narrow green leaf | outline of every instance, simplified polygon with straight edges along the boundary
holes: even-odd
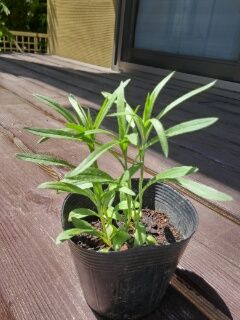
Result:
[[[124,186],[120,188],[119,187],[119,191],[126,194],[130,195],[135,196],[135,194],[132,190],[125,186]]]
[[[89,108],[87,108],[87,116],[89,127],[93,127],[93,119],[91,115],[91,113]]]
[[[134,117],[134,113],[135,113],[128,103],[126,103],[125,109],[127,114],[128,112],[129,114],[130,115],[126,115],[126,119],[128,123],[129,123],[132,128],[135,128],[135,125],[133,117]]]
[[[86,128],[78,124],[70,123],[66,123],[66,127],[73,130],[83,134],[86,130]]]
[[[125,136],[131,144],[135,145],[136,147],[138,144],[138,134],[136,133],[131,133]]]
[[[211,87],[217,82],[215,81],[212,82],[199,88],[193,90],[186,94],[185,94],[174,101],[167,106],[158,114],[157,118],[159,119],[166,115],[168,112],[177,106],[181,103],[198,94],[204,91],[205,91]]]
[[[113,238],[112,239],[113,247],[114,251],[119,251],[124,243],[130,238],[129,234],[125,231],[121,229],[118,229]]]
[[[68,97],[69,101],[76,112],[80,121],[80,125],[81,124],[86,127],[88,127],[88,121],[87,116],[84,110],[81,106],[77,99],[74,95],[70,94]]]
[[[39,185],[38,188],[45,189],[49,189],[66,192],[70,193],[74,193],[82,195],[88,198],[95,204],[96,204],[95,199],[95,197],[92,191],[88,190],[84,190],[72,184],[59,181],[53,182],[55,181],[50,181],[52,182],[46,182]]]
[[[73,177],[80,174],[81,173],[88,168],[104,153],[118,143],[115,141],[113,141],[102,145],[89,154],[89,156],[84,159],[80,164],[80,165],[76,167],[76,168],[65,175],[66,178]]]
[[[80,188],[81,189],[89,189],[93,188],[93,184],[89,182],[85,182],[76,180],[66,179],[62,179],[61,182],[64,182],[72,184]]]
[[[119,89],[116,102],[117,106],[117,111],[118,113],[125,112],[125,102],[124,91],[124,87],[122,86],[120,86]],[[123,139],[126,133],[126,117],[123,115],[118,115],[117,117],[119,132],[119,138],[122,139]]]
[[[142,166],[142,164],[141,163],[138,163],[134,164],[125,171],[122,176],[120,180],[120,183],[128,181]]]
[[[113,113],[107,115],[107,117],[111,117],[126,116],[126,117],[129,116],[134,117],[135,115],[133,113],[125,111],[121,112],[117,112]]]
[[[134,113],[130,112],[120,112],[109,114],[108,117],[112,117],[125,116],[127,120],[127,117],[129,117],[129,121],[133,119],[135,124],[134,127],[136,126],[142,138],[144,137],[144,124],[142,118],[137,115],[135,111],[132,112]],[[138,110],[138,106],[136,109],[137,109],[136,111]]]
[[[99,232],[90,225],[92,227],[90,228],[87,227],[89,226],[82,224],[82,226],[78,228],[74,228],[66,230],[65,230],[59,234],[56,240],[56,244],[60,244],[60,243],[70,239],[75,236],[77,236],[83,233],[92,235],[99,236],[100,234]],[[82,221],[84,221],[83,219]]]
[[[124,87],[131,81],[129,80],[124,81],[126,82],[121,83],[117,89],[111,94],[107,94],[107,96],[104,101],[99,111],[95,120],[94,125],[95,128],[99,128],[102,122],[105,118],[113,104],[116,100],[118,94],[122,87]]]
[[[110,99],[112,95],[113,94],[105,91],[103,91],[101,92],[104,98],[106,98]]]
[[[143,115],[144,122],[150,119],[155,102],[161,91],[166,84],[171,78],[174,75],[175,71],[168,75],[155,87],[153,91],[150,95],[148,94],[145,105]]]
[[[139,246],[143,245],[146,241],[146,230],[145,226],[141,223],[138,223],[138,225],[136,227],[134,235],[134,246]]]
[[[65,181],[65,180],[74,184],[76,183],[74,182],[79,182],[84,183],[82,182],[100,183],[109,182],[113,181],[113,179],[108,173],[104,172],[97,168],[91,167],[87,168],[89,169],[83,170],[85,171],[73,177],[67,178],[65,179],[64,177],[63,181]]]
[[[101,196],[101,202],[104,207],[107,207],[112,204],[115,198],[117,186],[113,186],[113,189],[109,188],[106,190],[105,191]]]
[[[67,121],[71,122],[76,123],[76,119],[74,117],[67,109],[63,107],[57,102],[45,96],[37,94],[33,94],[33,96],[37,98],[40,101],[44,103],[49,106],[63,116]]]
[[[39,144],[44,142],[50,139],[46,137],[44,137],[40,138],[37,142],[37,144]]]
[[[197,119],[181,123],[166,130],[166,132],[165,132],[167,137],[171,137],[183,134],[190,132],[196,131],[207,127],[211,125],[217,121],[219,119],[217,118],[200,118],[202,119]]]
[[[82,233],[83,233],[82,229],[78,228],[71,228],[73,229],[69,229],[64,231],[59,234],[56,240],[56,244],[59,244],[63,242],[72,238],[72,237],[80,235]]]
[[[117,211],[122,210],[120,211],[125,210],[127,210],[129,208],[127,200],[125,200],[121,201],[118,205],[115,206],[114,210]],[[139,202],[135,201],[134,202],[133,204],[131,200],[131,207],[133,208],[137,208],[135,209],[139,208]]]
[[[175,167],[167,170],[156,175],[151,179],[149,181],[144,187],[143,190],[143,192],[150,186],[155,183],[159,181],[163,181],[177,179],[189,174],[194,173],[198,171],[198,168],[190,166],[181,166],[179,167]]]
[[[167,138],[162,124],[161,123],[158,119],[154,119],[154,118],[149,120],[153,126],[158,136],[163,152],[166,158],[167,156],[168,158],[168,154],[169,150]]]
[[[16,155],[17,158],[23,160],[39,164],[52,165],[59,166],[63,166],[67,167],[74,168],[75,166],[62,159],[58,158],[48,155],[40,154],[24,153],[20,153]]]
[[[98,252],[104,253],[108,253],[110,249],[110,247],[105,247],[103,248],[98,250]]]
[[[110,239],[112,238],[114,234],[117,229],[115,226],[110,223],[109,223],[104,227],[106,228],[107,238]]]
[[[98,236],[100,235],[100,232],[95,228],[88,222],[84,220],[73,217],[72,218],[71,220],[75,228],[81,229],[82,231],[82,233],[86,233],[91,235]]]
[[[213,188],[197,182],[190,180],[182,178],[178,178],[177,181],[179,183],[185,188],[196,194],[201,197],[211,200],[222,201],[230,201],[234,199],[231,196],[217,190]]]
[[[157,245],[157,241],[156,240],[153,236],[149,234],[150,235],[147,235],[146,239],[146,243],[150,245]]]
[[[116,137],[116,136],[113,132],[109,130],[99,129],[93,129],[89,130],[86,130],[84,133],[84,135],[99,134],[105,134],[111,136]]]
[[[63,139],[70,140],[74,140],[81,141],[84,136],[85,135],[80,134],[76,134],[70,131],[69,131],[62,129],[53,129],[35,128],[30,128],[26,127],[24,129],[33,134],[44,137],[50,138]]]

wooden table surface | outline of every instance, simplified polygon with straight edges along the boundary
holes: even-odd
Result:
[[[45,152],[61,156],[77,164],[88,152],[83,145],[68,141],[50,140],[40,145],[36,144],[36,138],[23,130],[24,126],[47,127],[62,127],[62,119],[56,114],[34,99],[31,93],[38,93],[50,96],[68,106],[66,95],[71,92],[78,96],[83,105],[88,105],[95,111],[101,102],[100,91],[112,91],[121,79],[132,78],[132,84],[127,92],[128,98],[133,104],[142,103],[144,95],[160,80],[154,75],[138,73],[130,74],[116,74],[102,68],[87,66],[80,63],[57,57],[29,55],[5,55],[0,56],[0,232],[0,319],[38,319],[84,319],[89,320],[102,318],[92,312],[84,300],[79,282],[67,243],[56,247],[54,240],[61,229],[60,222],[60,211],[64,196],[50,191],[36,189],[37,184],[56,178],[62,172],[55,169],[51,172],[45,167],[23,162],[15,159],[15,154],[20,151]],[[239,151],[240,147],[239,134],[239,94],[217,89],[212,89],[198,98],[185,104],[167,118],[166,125],[192,118],[216,115],[221,119],[216,126],[189,137],[174,140],[171,144],[170,157],[166,161],[156,148],[148,153],[146,175],[150,175],[160,169],[165,169],[177,163],[197,165],[204,169],[195,179],[209,184],[233,195],[234,199],[231,203],[210,203],[188,194],[199,212],[200,218],[199,228],[181,260],[179,267],[165,296],[157,311],[145,319],[240,319],[240,242]],[[174,80],[163,92],[159,107],[195,86],[190,83]],[[114,176],[120,172],[119,166],[110,155],[104,155],[100,161],[102,168],[107,168]],[[114,124],[108,121],[104,125],[114,129]]]

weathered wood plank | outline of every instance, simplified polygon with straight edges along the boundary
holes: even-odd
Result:
[[[14,157],[16,149],[8,140],[1,136],[0,141],[0,148],[6,151],[7,157],[1,157],[5,175],[1,175],[0,194],[5,196],[0,200],[3,205],[1,209],[0,240],[2,249],[0,266],[1,272],[1,288],[8,288],[3,291],[4,298],[11,306],[10,310],[15,319],[73,319],[81,314],[81,319],[95,319],[95,315],[90,310],[84,301],[67,245],[63,245],[60,249],[54,245],[53,239],[60,230],[59,209],[63,196],[57,196],[52,192],[48,193],[34,188],[36,184],[46,179],[45,174],[38,170],[34,170],[34,176],[30,170],[28,164],[16,161]],[[175,290],[170,288],[164,300],[159,308],[149,319],[156,319],[160,316],[164,319],[207,319],[203,315]],[[3,192],[6,179],[9,186],[7,194]],[[11,176],[10,172],[17,172]]]
[[[187,147],[187,148],[175,143],[174,148],[172,152],[172,157],[179,162],[186,163],[189,158],[195,159],[196,164],[201,166],[201,163],[203,166],[203,172],[209,174],[213,175],[213,178],[217,179],[221,178],[221,180],[227,183],[231,186],[232,185],[235,189],[238,185],[238,176],[236,172],[230,168],[228,170],[228,163],[221,164],[221,162],[215,160],[213,155],[210,159],[207,153],[200,154],[192,149],[192,145],[195,149],[195,144],[191,143],[191,148]],[[33,90],[36,92],[37,84],[34,85],[28,82],[23,87],[29,87]],[[202,141],[202,149],[206,148],[204,144],[204,136]],[[16,91],[19,90],[19,94],[23,94],[21,88],[16,89]],[[80,97],[81,101],[90,103],[90,100],[86,101]],[[238,158],[234,157],[233,158],[237,165]],[[221,132],[225,132],[225,127],[218,131]],[[204,161],[205,157],[207,157],[209,161]],[[40,93],[42,90],[42,86],[38,88],[40,88]],[[20,86],[18,80],[16,79],[18,83],[18,87]],[[212,150],[210,147],[206,150]],[[51,89],[54,88],[52,84]],[[94,103],[94,108],[96,105]],[[220,149],[221,143],[219,147]],[[29,94],[30,97],[30,91]],[[81,91],[80,94],[81,96]]]
[[[24,124],[26,120],[29,121],[28,125],[36,125],[45,122],[46,118],[44,114],[28,105],[20,105],[17,110],[13,108],[15,104],[11,105],[5,106],[3,104],[1,107],[1,114],[3,114],[3,122],[6,126],[8,125],[11,130],[27,143],[30,147],[34,147],[34,140],[32,136],[22,132],[21,128]],[[211,212],[209,217],[206,215],[210,213],[204,208],[200,209],[200,227],[199,231],[196,235],[196,241],[208,241],[204,244],[209,246],[208,242],[212,242],[219,233],[217,233],[221,228],[219,223],[222,221],[222,225],[226,229],[229,224],[228,231],[234,225],[227,220],[226,224],[223,218],[219,220],[219,216],[215,215],[215,217]],[[15,181],[10,186],[8,182],[8,189],[13,191],[12,193],[14,196],[20,192],[20,194],[26,194],[26,192],[22,192],[26,186],[24,187],[25,180],[26,176],[24,171],[24,179],[20,179],[21,185]],[[225,257],[227,256],[227,251],[222,253],[217,250],[221,250],[217,245],[218,241],[214,241],[212,245],[211,250],[207,249],[205,255],[209,254],[214,255],[218,258],[220,254]],[[37,147],[45,149],[43,151],[51,150],[51,152],[58,152],[59,148],[59,142],[53,143],[50,140],[47,144],[38,146]],[[30,206],[32,200],[36,201],[42,205],[42,202],[47,200],[44,195],[44,200],[39,200],[38,191],[32,191],[27,193],[27,197],[28,203],[30,199]],[[61,152],[68,155],[72,153],[73,157],[76,150],[75,143],[72,148],[61,143]],[[228,299],[228,295],[223,294],[225,290],[224,284],[222,287],[217,281],[218,289],[224,299]],[[208,272],[208,265],[203,265],[201,271],[206,278],[210,276]],[[48,125],[55,126],[60,125],[57,121],[53,119],[48,119]],[[37,224],[41,225],[41,230],[46,233],[50,225],[48,226],[42,225],[40,219]],[[13,198],[5,204],[7,205],[3,207],[4,211],[7,210],[8,206],[15,200]],[[235,281],[231,280],[231,291],[236,292],[235,285]],[[195,264],[199,265],[198,256],[198,259],[195,259],[191,268],[195,271]],[[4,169],[5,174],[9,171],[9,158]],[[13,173],[17,170],[17,166],[19,162],[15,164],[15,160],[14,163],[15,169],[13,169]],[[114,168],[110,168],[108,167],[111,171],[116,173],[118,169]],[[233,256],[228,256],[228,260],[231,261],[233,260]],[[109,164],[109,161],[104,161],[103,165]],[[10,151],[4,147],[7,155]],[[225,268],[222,262],[220,269]],[[209,234],[209,230],[211,229],[215,231]],[[235,274],[234,268],[231,266],[233,274]],[[24,164],[29,169],[29,164]],[[50,235],[51,240],[55,235]],[[236,311],[232,305],[233,310],[234,314]],[[192,250],[195,251],[195,246],[193,246]],[[220,258],[224,261],[225,261],[225,258]],[[202,225],[202,221],[206,223]],[[229,261],[229,265],[233,266],[232,265]],[[71,152],[67,152],[68,149]],[[24,222],[24,226],[27,224]],[[215,287],[215,281],[213,286]],[[10,126],[11,122],[13,124]],[[18,192],[14,189],[16,188]],[[29,223],[29,228],[31,225]],[[186,266],[183,264],[184,268]],[[54,223],[56,224],[56,220]]]
[[[234,197],[235,201],[228,203],[219,203],[220,206],[231,209],[233,214],[240,215],[239,206],[240,201],[239,194],[232,189],[228,188],[224,185],[217,183],[210,179],[202,175],[196,177],[200,182],[204,182],[225,192],[230,193]],[[166,159],[154,152],[149,152],[147,156],[147,165],[151,168],[155,167],[156,171],[166,169],[177,164],[176,162]],[[181,150],[178,154],[182,163],[199,165],[200,169],[203,160],[195,153],[188,151],[188,154],[185,149],[180,149]],[[213,162],[208,159],[207,164],[208,168],[215,174],[217,179],[219,171],[216,171],[217,165],[222,175],[228,182],[228,179],[232,179],[232,182],[238,183],[238,176],[235,174],[231,176],[226,168],[219,165]],[[33,103],[32,106],[42,109],[47,110],[46,116],[52,115],[56,118],[56,114],[46,107],[39,103],[34,99],[32,98],[31,94],[25,91],[18,84],[17,88],[18,94],[21,94],[24,99],[24,101],[29,100]],[[37,85],[32,85],[28,90],[37,90]],[[12,90],[16,88],[12,78],[11,79]],[[27,113],[21,117],[24,119],[28,119]],[[176,148],[181,148],[178,146],[172,149],[172,153],[174,153]],[[44,120],[46,126],[51,125]],[[34,124],[28,123],[24,124],[30,126]],[[10,117],[9,125],[11,126],[11,115]],[[191,161],[189,161],[189,153],[191,156]],[[13,106],[13,115],[15,111]],[[42,88],[39,88],[40,93]],[[5,119],[3,122],[7,123]],[[58,117],[57,115],[57,119],[61,119]],[[158,145],[157,148],[161,148]]]

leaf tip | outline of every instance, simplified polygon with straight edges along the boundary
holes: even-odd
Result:
[[[62,242],[60,238],[60,236],[61,234],[56,238],[55,243],[57,245],[61,244]]]

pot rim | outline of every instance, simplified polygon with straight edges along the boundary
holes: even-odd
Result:
[[[167,248],[172,247],[176,247],[180,246],[184,243],[189,241],[190,238],[194,235],[197,230],[199,223],[199,217],[198,213],[196,209],[190,200],[183,195],[172,187],[164,183],[157,183],[154,185],[159,184],[164,185],[164,188],[165,187],[181,197],[188,205],[192,210],[192,212],[195,216],[196,222],[193,230],[191,234],[187,237],[176,242],[163,245],[143,245],[136,247],[131,248],[127,250],[121,251],[116,251],[102,252],[94,250],[90,250],[82,247],[78,245],[71,239],[67,240],[69,241],[71,245],[73,245],[80,250],[87,252],[90,254],[96,254],[100,256],[121,255],[129,255],[133,252],[141,250],[141,251],[146,250],[157,250],[160,248],[163,250],[167,250]],[[61,223],[63,229],[63,218],[65,205],[68,200],[73,194],[74,193],[69,193],[65,198],[62,206],[61,213]]]

